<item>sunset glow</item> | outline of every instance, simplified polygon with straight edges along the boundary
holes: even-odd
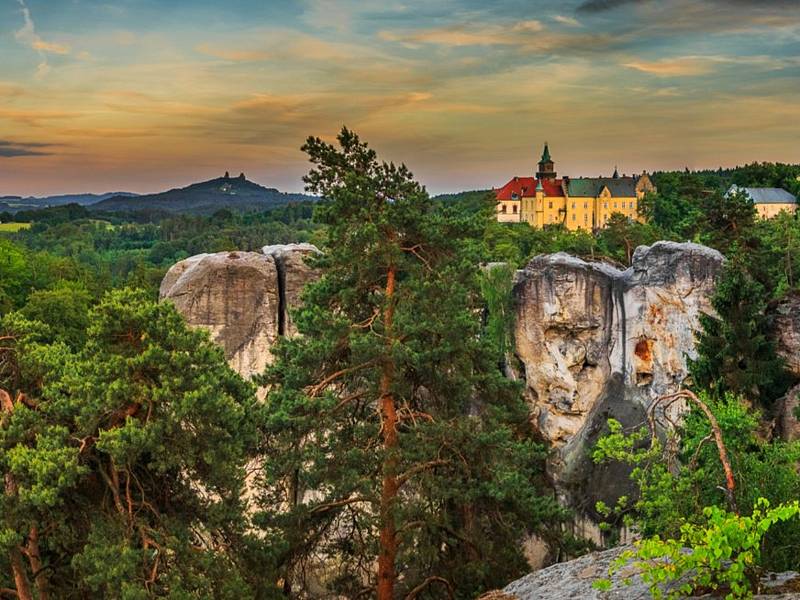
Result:
[[[800,162],[800,12],[791,0],[656,0],[520,1],[433,0],[377,3],[352,0],[233,0],[221,3],[204,0],[0,0],[0,195],[123,190],[139,192],[155,191],[221,175],[226,170],[287,191],[300,191],[307,164],[299,148],[307,135],[333,136],[343,123],[356,130],[385,156],[406,163],[433,193],[504,185],[510,175],[531,175],[543,142],[548,139],[560,173],[576,176],[647,170],[728,166],[755,161]]]

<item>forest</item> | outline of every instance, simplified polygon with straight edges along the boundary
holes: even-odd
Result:
[[[0,464],[5,489],[0,498],[0,597],[27,599],[144,598],[475,598],[528,573],[522,542],[534,534],[570,558],[595,548],[572,534],[570,509],[559,505],[543,469],[548,449],[537,439],[519,384],[503,375],[508,352],[510,275],[537,254],[560,252],[627,267],[636,247],[660,240],[693,241],[719,250],[727,259],[712,301],[715,314],[704,315],[687,392],[691,410],[671,437],[626,430],[612,420],[592,459],[627,463],[637,494],[599,508],[610,536],[624,525],[642,536],[626,559],[640,561],[656,598],[660,582],[681,579],[680,594],[711,590],[733,599],[752,596],[765,571],[800,570],[800,445],[764,433],[794,381],[775,349],[768,306],[800,290],[800,225],[792,213],[760,221],[748,196],[724,193],[731,184],[781,187],[800,194],[800,165],[757,163],[731,169],[654,173],[657,190],[642,202],[643,224],[617,215],[596,234],[495,222],[492,192],[479,191],[432,197],[405,167],[385,162],[353,132],[343,129],[335,145],[310,137],[303,148],[310,162],[306,189],[322,199],[250,214],[221,209],[207,217],[148,212],[104,213],[70,205],[0,215],[0,222],[30,223],[30,227],[0,231]],[[172,305],[158,302],[158,287],[169,266],[191,255],[310,241],[324,251],[314,262],[324,275],[305,289],[303,306],[293,317],[301,335],[277,343],[274,363],[252,382],[234,373],[206,332],[189,328]],[[512,268],[486,272],[480,265],[499,261]],[[266,401],[257,400],[256,387],[267,388]]]

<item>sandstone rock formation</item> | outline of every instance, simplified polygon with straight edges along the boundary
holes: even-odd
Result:
[[[283,308],[280,313],[283,319],[280,329],[283,335],[291,336],[297,333],[291,315],[291,310],[301,305],[300,296],[303,288],[308,282],[317,279],[320,274],[307,263],[307,257],[321,254],[315,245],[305,243],[295,244],[274,245],[262,247],[262,252],[275,258],[282,295]]]
[[[593,600],[650,600],[652,596],[634,565],[624,567],[612,576],[608,578],[608,566],[627,548],[620,547],[602,552],[592,553],[571,561],[554,565],[528,575],[510,584],[503,590],[502,595],[496,595],[497,600],[570,600],[574,599]],[[769,575],[762,579],[762,585],[770,595],[759,595],[754,598],[765,600],[787,600],[800,598],[800,593],[780,593],[782,589],[793,588],[800,576],[793,572],[779,574]],[[612,585],[608,591],[599,591],[592,587],[594,580],[610,578]],[[662,590],[667,593],[669,587]],[[492,597],[487,594],[486,600]]]
[[[587,452],[603,431],[607,418],[613,417],[630,426],[643,422],[645,408],[659,395],[677,390],[687,376],[686,358],[695,356],[694,335],[700,312],[711,311],[710,297],[724,258],[718,252],[699,245],[662,242],[635,250],[631,267],[624,272],[603,263],[590,263],[561,253],[536,257],[517,277],[514,289],[516,304],[515,345],[517,364],[510,374],[525,380],[525,392],[542,438],[556,450],[548,468],[565,501],[579,510],[577,533],[597,538],[593,525],[593,508],[598,499],[610,503],[628,491],[627,469],[621,465],[593,465]],[[301,287],[318,276],[304,259],[320,251],[306,243],[265,247],[261,253],[238,252],[198,255],[175,264],[162,282],[161,297],[173,301],[191,325],[206,327],[223,347],[232,366],[245,377],[260,373],[271,360],[270,348],[280,336],[296,333],[289,311],[298,305]]]
[[[796,378],[800,377],[800,293],[793,292],[769,307],[767,312],[771,319],[771,337],[775,340],[777,352],[785,361],[786,367]],[[774,433],[786,441],[794,441],[800,439],[800,422],[796,415],[796,411],[800,405],[800,384],[789,391],[783,399],[777,404],[775,428]]]
[[[172,301],[190,325],[208,329],[213,339],[222,346],[230,365],[245,378],[261,372],[271,362],[272,356],[270,349],[281,335],[295,333],[294,328],[288,317],[288,311],[299,304],[299,292],[305,284],[318,276],[304,261],[304,257],[320,251],[308,244],[265,247],[264,252],[227,252],[197,255],[179,262],[169,270],[161,284],[160,298]]]
[[[783,357],[789,370],[796,376],[800,376],[800,294],[793,292],[769,308],[768,312],[772,318],[773,335],[776,342],[778,354]]]
[[[778,404],[776,413],[775,434],[785,441],[790,442],[800,440],[800,419],[798,419],[797,412],[800,407],[800,384],[789,390],[786,395]]]
[[[550,464],[550,473],[568,502],[590,516],[597,500],[613,503],[620,494],[627,493],[628,477],[625,467],[592,465],[588,451],[602,433],[607,419],[612,416],[628,427],[644,422],[644,409],[659,395],[677,390],[687,376],[686,357],[696,356],[694,335],[700,313],[712,311],[709,300],[724,259],[718,251],[691,243],[660,242],[635,249],[631,267],[623,272],[604,263],[589,263],[562,253],[535,257],[517,277],[514,292],[517,303],[515,330],[515,351],[520,363],[518,375],[526,380],[525,391],[542,438],[557,451]]]

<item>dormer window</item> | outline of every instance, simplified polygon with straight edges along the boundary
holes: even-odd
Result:
[[[516,192],[512,192],[511,196],[512,200],[517,200],[518,198],[518,194]]]

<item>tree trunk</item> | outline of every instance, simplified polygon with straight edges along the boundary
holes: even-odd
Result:
[[[49,600],[50,596],[49,591],[49,582],[46,572],[42,563],[39,545],[39,535],[37,526],[33,526],[30,531],[27,553],[34,578],[39,600]]]
[[[34,600],[23,561],[22,554],[18,546],[14,546],[9,552],[9,556],[13,579],[15,584],[18,600]],[[14,409],[14,404],[9,394],[4,390],[0,389],[0,421],[4,426]],[[15,496],[17,493],[17,484],[11,473],[6,473],[5,478],[5,493],[9,496]]]
[[[392,362],[387,355],[383,365],[380,386],[380,404],[381,426],[386,457],[383,466],[383,477],[380,504],[380,525],[377,592],[378,600],[393,600],[396,575],[395,568],[397,549],[397,535],[394,510],[399,487],[397,476],[398,459],[395,453],[398,447],[397,416],[395,401],[391,390],[394,374]],[[391,349],[396,269],[393,265],[388,270],[385,294],[384,325],[387,349]]]
[[[33,600],[30,584],[28,580],[23,561],[21,551],[16,546],[10,550],[10,562],[18,600]]]

